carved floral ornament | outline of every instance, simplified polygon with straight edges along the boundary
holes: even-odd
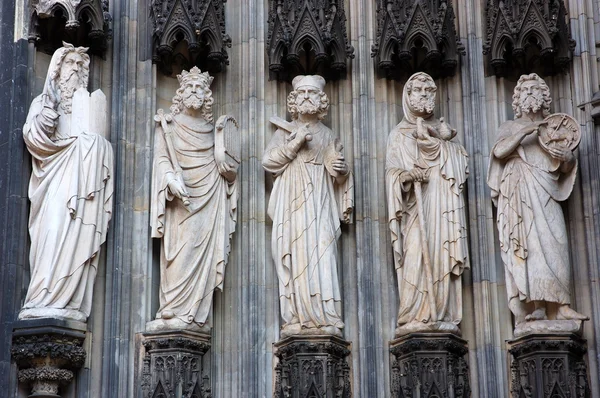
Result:
[[[375,43],[372,47],[372,57],[376,58],[377,66],[388,78],[401,79],[419,71],[426,72],[435,78],[454,75],[459,61],[459,55],[465,55],[464,47],[457,36],[455,26],[455,16],[452,1],[442,0],[377,0],[377,34]]]
[[[487,18],[487,36],[483,48],[492,69],[491,73],[501,77],[511,75],[516,77],[533,72],[546,76],[564,72],[569,66],[576,43],[571,39],[565,5],[562,0],[488,0],[486,8]]]
[[[111,36],[112,32],[110,25],[112,20],[109,10],[109,0],[32,0],[30,9],[31,15],[29,33],[29,41],[35,43],[39,50],[51,54],[62,45],[63,40],[78,46],[89,47],[89,54],[103,55],[107,47],[107,43]]]
[[[269,10],[267,48],[271,78],[279,80],[290,80],[297,75],[312,74],[319,74],[329,80],[344,77],[347,69],[347,58],[354,59],[354,49],[349,43],[346,28],[346,19],[343,6],[343,0],[269,0]]]
[[[154,25],[153,36],[153,62],[157,64],[161,72],[166,75],[173,75],[183,70],[188,70],[195,65],[214,74],[220,72],[229,62],[226,48],[231,46],[231,40],[225,31],[224,0],[152,0],[150,17]]]

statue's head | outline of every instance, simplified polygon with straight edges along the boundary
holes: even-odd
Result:
[[[212,96],[212,92],[209,87],[214,79],[206,72],[202,73],[200,69],[195,66],[189,72],[184,70],[181,74],[177,76],[180,86],[175,95],[172,101],[171,112],[174,114],[178,114],[185,108],[196,110],[201,110],[202,117],[209,122],[213,122],[212,105],[214,101]]]
[[[321,121],[327,114],[329,107],[329,100],[324,91],[325,83],[325,79],[318,75],[301,75],[294,78],[292,82],[293,90],[289,94],[287,100],[288,109],[293,120],[297,119],[299,114],[316,114]]]
[[[403,105],[405,116],[411,115],[426,118],[432,116],[435,108],[435,102],[437,87],[431,76],[423,72],[419,72],[412,75],[407,81],[404,87],[403,100]]]
[[[88,48],[82,47],[75,47],[71,44],[63,42],[63,47],[56,50],[52,58],[49,70],[47,84],[45,91],[49,89],[48,84],[52,82],[55,88],[60,89],[60,106],[66,115],[71,113],[72,105],[72,98],[75,91],[81,87],[87,88],[89,76],[89,70],[90,58],[87,52]]]
[[[542,112],[543,117],[550,115],[550,105],[552,100],[550,96],[550,92],[549,88],[543,79],[533,72],[532,74],[520,76],[514,91],[512,107],[515,113],[515,118],[519,118],[524,114]]]

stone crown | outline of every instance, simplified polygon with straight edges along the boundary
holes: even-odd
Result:
[[[214,78],[206,72],[202,73],[198,67],[194,66],[189,72],[184,70],[183,70],[181,74],[177,75],[178,80],[181,86],[183,86],[194,80],[199,81],[205,84],[207,88],[209,87],[212,82]]]

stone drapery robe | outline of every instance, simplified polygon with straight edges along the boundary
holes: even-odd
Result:
[[[418,142],[413,136],[417,125],[404,119],[388,136],[386,163],[386,182],[389,223],[392,238],[395,266],[397,272],[400,298],[398,326],[414,321],[428,323],[430,319],[430,305],[426,294],[427,282],[415,193],[412,181],[403,183],[400,179],[402,174],[416,167],[428,170],[428,182],[422,182],[423,208],[432,271],[437,320],[457,324],[462,320],[462,306],[461,275],[468,266],[465,204],[463,194],[463,187],[468,174],[467,167],[468,157],[465,149],[459,144],[432,137],[428,142]],[[426,121],[424,123],[439,127],[439,121]]]
[[[268,214],[273,221],[272,252],[278,276],[281,314],[286,324],[299,324],[303,327],[312,328],[323,326],[343,327],[341,316],[341,296],[337,270],[339,261],[337,241],[341,233],[340,221],[350,223],[353,206],[353,177],[350,172],[341,185],[328,173],[325,163],[326,154],[335,144],[335,137],[330,129],[319,123],[320,132],[311,131],[313,139],[305,143],[297,155],[287,147],[289,134],[280,129],[276,131],[264,154],[263,167],[276,176],[268,207]],[[291,122],[299,127],[299,122]]]
[[[70,127],[71,115],[61,114],[43,104],[43,95],[39,95],[32,103],[23,131],[24,142],[32,156],[32,173],[29,186],[29,198],[31,202],[29,229],[31,240],[30,260],[31,280],[21,315],[40,310],[59,309],[59,313],[48,312],[48,316],[62,316],[85,322],[91,311],[93,284],[97,270],[100,247],[105,240],[112,211],[113,179],[113,154],[111,144],[100,135],[85,131],[73,136]]]
[[[214,153],[214,126],[205,121],[194,128],[187,125],[181,115],[175,115],[169,126],[174,147],[189,197],[190,205],[187,209],[180,199],[173,196],[167,187],[169,180],[175,176],[175,169],[170,159],[162,127],[158,126],[155,135],[151,217],[152,238],[161,238],[160,283],[160,307],[156,319],[160,319],[163,311],[170,311],[184,323],[205,325],[211,309],[214,290],[223,288],[224,273],[230,251],[231,237],[235,229],[237,213],[237,180],[230,184],[218,171]]]
[[[488,184],[492,191],[492,198],[498,209],[497,224],[499,234],[502,259],[505,265],[507,290],[509,299],[517,297],[523,302],[544,301],[570,305],[570,291],[569,287],[570,275],[568,240],[565,221],[559,201],[564,201],[570,196],[576,176],[576,166],[567,173],[560,172],[561,161],[553,158],[540,145],[536,134],[527,135],[512,153],[502,160],[494,155],[494,151],[500,141],[521,130],[528,123],[517,120],[506,122],[499,127],[498,140],[491,152],[488,174]]]

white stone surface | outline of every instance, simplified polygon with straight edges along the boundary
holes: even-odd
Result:
[[[577,172],[577,161],[570,146],[559,143],[546,144],[547,137],[580,134],[567,129],[566,125],[553,123],[554,118],[564,119],[561,115],[549,116],[551,98],[548,86],[538,75],[521,75],[514,92],[513,99],[514,120],[503,123],[500,127],[490,157],[488,183],[492,191],[492,199],[498,208],[497,223],[500,241],[500,253],[504,263],[509,305],[518,326],[526,322],[548,320],[583,320],[587,317],[570,309],[571,298],[569,252],[567,229],[560,202],[566,200],[571,194]],[[535,330],[539,331],[544,329],[538,325]],[[556,132],[546,132],[554,128]],[[538,135],[545,137],[542,141]],[[567,140],[575,145],[575,141]]]
[[[403,97],[404,119],[389,135],[386,159],[386,180],[388,213],[400,299],[397,336],[419,331],[459,332],[457,327],[462,319],[462,273],[468,267],[467,226],[463,191],[468,173],[467,168],[468,156],[463,146],[450,140],[457,134],[444,120],[433,117],[437,87],[429,75],[421,72],[410,77],[404,88]]]
[[[31,278],[24,306],[18,319],[49,317],[70,319],[85,322],[91,311],[93,286],[98,266],[100,246],[105,241],[108,224],[112,214],[113,172],[113,156],[111,144],[102,137],[107,136],[107,131],[94,131],[90,129],[90,112],[83,102],[89,101],[89,94],[85,88],[88,82],[89,59],[85,48],[66,45],[57,50],[52,57],[43,93],[33,100],[23,131],[23,136],[27,147],[32,156],[32,174],[29,186],[29,198],[31,202],[29,229],[31,240],[30,260]],[[72,106],[75,98],[80,98],[82,102]]]
[[[341,315],[341,295],[338,272],[339,259],[337,241],[341,233],[340,222],[350,223],[353,209],[353,177],[341,151],[342,147],[332,131],[321,122],[329,108],[329,100],[324,92],[325,80],[320,76],[298,76],[293,81],[293,90],[288,97],[288,109],[293,118],[290,124],[273,119],[279,127],[266,149],[263,158],[263,167],[275,176],[275,180],[267,212],[273,221],[272,246],[273,259],[279,280],[280,309],[283,321],[281,336],[304,334],[331,334],[341,336],[344,325]]]
[[[181,88],[176,92],[170,114],[166,114],[160,109],[155,119],[156,123],[151,214],[152,237],[161,239],[160,277],[160,306],[155,321],[147,323],[147,331],[173,329],[210,330],[207,320],[211,311],[214,291],[223,287],[225,269],[231,248],[230,241],[236,226],[238,185],[236,179],[238,165],[225,158],[225,149],[220,146],[216,148],[223,158],[216,156],[212,108],[213,100],[210,85],[213,78],[195,67],[178,76]]]

